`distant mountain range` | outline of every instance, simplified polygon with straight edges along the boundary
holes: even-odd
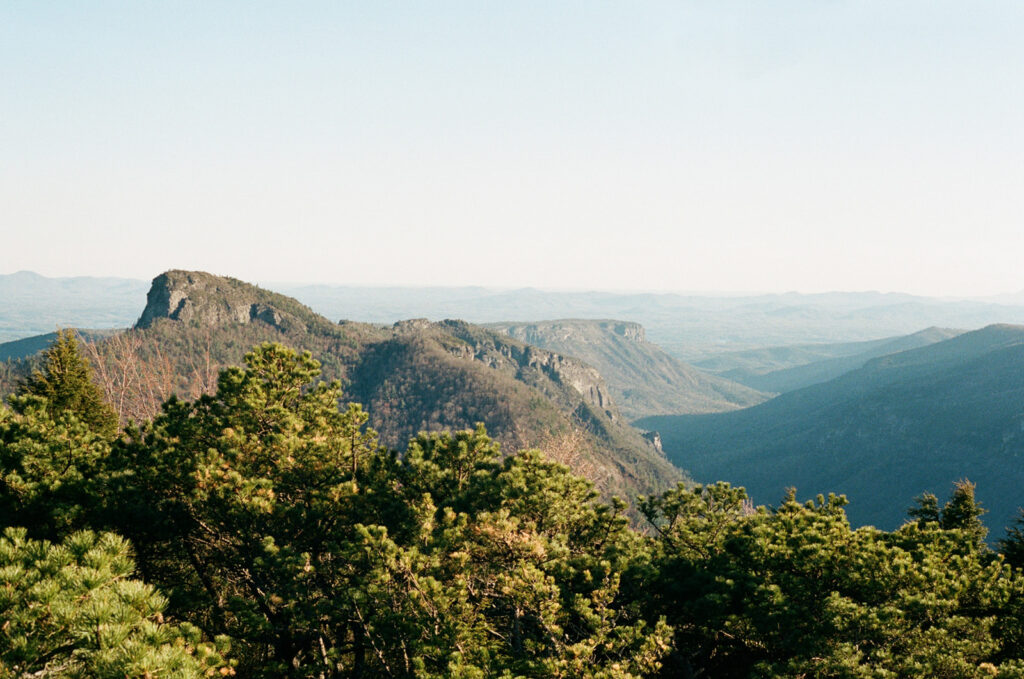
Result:
[[[292,295],[329,317],[384,321],[413,316],[462,318],[476,323],[526,321],[546,318],[620,319],[640,323],[646,329],[648,339],[679,359],[692,363],[722,352],[794,344],[854,342],[908,335],[929,327],[975,328],[994,323],[1024,323],[1024,306],[1017,297],[999,298],[1002,303],[980,300],[946,300],[894,293],[860,292],[811,294],[719,295],[689,295],[660,293],[556,292],[527,289],[506,291],[481,288],[364,288],[340,286],[278,286],[274,288]]]
[[[992,300],[950,300],[873,292],[851,293],[746,295],[742,296],[591,292],[560,292],[531,289],[501,290],[478,287],[448,288],[401,288],[276,284],[273,289],[292,296],[328,318],[389,324],[405,318],[424,317],[434,320],[456,318],[475,323],[500,322],[531,322],[541,319],[573,318],[598,320],[611,318],[639,323],[645,327],[648,339],[678,358],[691,363],[723,352],[779,346],[867,341],[912,334],[928,327],[975,328],[994,323],[1024,323],[1024,300],[1013,294]],[[26,272],[0,276],[0,341],[51,332],[58,326],[102,328],[126,327],[132,323],[149,287],[149,281],[95,278],[49,279]]]
[[[726,480],[747,487],[757,502],[776,502],[788,486],[795,486],[802,498],[832,491],[847,494],[853,500],[848,513],[852,521],[891,529],[902,521],[913,498],[926,490],[944,498],[956,480],[968,478],[978,484],[978,497],[990,511],[985,520],[997,535],[1015,518],[1018,506],[1024,503],[1024,326],[995,325],[926,346],[870,360],[866,365],[833,380],[790,392],[746,410],[718,414],[643,418],[638,425],[660,431],[667,456],[701,481]]]
[[[0,343],[48,333],[64,327],[89,328],[125,328],[133,323],[143,302],[150,283],[133,279],[80,277],[66,278],[48,278],[26,270],[12,274],[0,275]]]
[[[139,416],[151,413],[171,392],[191,397],[211,387],[218,367],[237,364],[248,347],[270,340],[309,350],[323,363],[326,376],[342,379],[348,398],[365,403],[384,442],[397,448],[420,429],[463,428],[482,420],[507,449],[539,445],[597,482],[603,491],[630,496],[676,482],[686,468],[700,481],[728,480],[748,487],[758,502],[774,502],[792,485],[804,496],[833,490],[851,496],[850,519],[891,529],[902,521],[913,497],[926,490],[942,497],[963,476],[978,483],[978,496],[991,511],[986,521],[998,534],[1024,499],[1024,327],[1002,324],[964,333],[944,327],[976,327],[986,320],[1024,318],[1022,307],[976,302],[955,302],[873,293],[716,298],[598,293],[543,293],[535,290],[298,288],[304,298],[336,318],[358,318],[364,322],[329,320],[297,300],[228,278],[181,271],[161,275],[150,286],[145,307],[133,330],[93,334],[94,360],[114,402]],[[0,345],[0,361],[27,355],[46,345],[55,326],[126,328],[143,305],[139,282],[116,279],[48,279],[24,272],[0,278],[0,329],[20,328],[21,340]],[[662,350],[635,320],[647,318],[678,348],[674,356]],[[28,362],[0,363],[0,389],[9,388]],[[494,322],[489,328],[457,320],[392,320],[406,310],[409,316],[452,317]],[[508,322],[508,318],[583,316],[573,320]],[[659,451],[657,438],[628,426],[631,420],[644,430],[658,432],[672,466]],[[678,360],[688,354],[710,375]],[[40,337],[23,338],[27,328],[43,329]],[[783,394],[766,401],[768,391]]]

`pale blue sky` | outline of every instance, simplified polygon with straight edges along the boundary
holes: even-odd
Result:
[[[978,295],[1024,289],[1024,3],[1015,2],[564,2],[53,2],[8,0],[0,5],[0,274],[28,268],[49,275],[109,275],[149,278],[168,268],[196,268],[247,279],[354,284],[491,285],[597,289],[801,291],[880,289],[930,294]]]

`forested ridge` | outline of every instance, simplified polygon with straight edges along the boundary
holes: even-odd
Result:
[[[769,398],[769,394],[761,393],[737,383],[699,371],[668,354],[659,347],[646,341],[644,328],[637,323],[609,320],[566,319],[526,323],[491,323],[488,327],[530,344],[577,358],[596,368],[605,379],[620,410],[631,422],[643,417],[672,414],[717,412],[752,406]]]
[[[331,322],[293,299],[235,279],[201,272],[174,270],[155,277],[136,327],[82,345],[92,362],[98,382],[124,424],[151,419],[170,396],[193,399],[216,390],[218,372],[224,367],[241,365],[246,352],[255,345],[273,341],[310,352],[320,364],[323,378],[340,380],[345,400],[365,404],[372,425],[385,446],[401,448],[420,431],[471,429],[480,421],[507,452],[538,447],[594,482],[605,498],[664,490],[685,476],[621,417],[600,374],[579,360],[534,347],[478,326],[455,320],[432,323],[420,318],[385,327],[349,321]],[[0,394],[9,393],[40,358],[0,363]]]
[[[644,521],[630,524],[622,501],[601,502],[590,483],[532,449],[505,458],[483,429],[420,434],[402,452],[380,446],[359,405],[342,405],[340,384],[321,380],[316,360],[278,344],[260,344],[246,355],[245,367],[221,370],[214,392],[189,400],[170,398],[156,417],[117,432],[115,413],[94,383],[73,332],[63,333],[0,414],[0,677],[835,677],[1024,677],[1024,537],[1018,528],[991,551],[971,483],[958,483],[947,502],[922,494],[899,530],[850,529],[841,496],[798,502],[793,492],[774,508],[753,507],[743,490],[724,484],[685,486],[633,501]]]
[[[752,408],[725,414],[644,418],[637,425],[660,431],[667,456],[697,478],[741,482],[758,502],[772,502],[791,484],[812,493],[843,492],[854,500],[848,513],[855,525],[871,524],[889,530],[901,525],[907,498],[927,490],[941,495],[953,480],[966,477],[978,483],[978,495],[990,512],[987,517],[993,529],[1001,531],[1017,517],[1024,476],[1024,326],[993,325],[910,350],[882,356],[838,378],[790,392]]]

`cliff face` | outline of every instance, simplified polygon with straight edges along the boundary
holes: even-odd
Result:
[[[596,368],[607,384],[621,413],[630,421],[655,414],[676,414],[726,411],[759,403],[768,396],[746,387],[715,376],[705,374],[667,354],[658,347],[646,341],[643,327],[634,321],[564,319],[529,323],[488,324],[488,327],[518,340],[564,356],[570,356],[579,364]]]
[[[432,322],[423,318],[401,321],[389,329],[356,322],[335,324],[292,299],[237,280],[199,272],[169,271],[154,279],[146,306],[133,331],[141,353],[168,362],[169,379],[177,380],[184,395],[212,384],[217,366],[237,365],[247,348],[269,340],[310,352],[321,364],[325,379],[341,379],[346,400],[363,403],[383,444],[400,450],[419,431],[471,428],[481,421],[508,452],[538,446],[589,477],[603,493],[629,497],[671,486],[684,477],[622,417],[598,369],[562,352],[535,347],[480,326],[458,321]],[[610,332],[623,341],[640,331],[615,322]],[[195,361],[204,352],[208,373],[198,374]],[[146,418],[160,405],[145,400]],[[120,345],[107,347],[112,356]]]
[[[478,361],[491,367],[505,370],[516,374],[517,378],[522,379],[532,372],[543,376],[555,383],[573,390],[589,405],[598,408],[614,421],[620,416],[604,380],[598,370],[577,359],[517,341],[463,322],[447,320],[437,325],[441,329],[466,343],[448,347],[453,355]]]
[[[217,327],[234,323],[246,324],[258,320],[281,330],[304,329],[304,324],[296,315],[273,304],[273,294],[235,279],[215,276],[207,273],[175,270],[166,272],[155,278],[147,295],[147,304],[135,326],[140,329],[148,328],[161,318],[201,327]]]
[[[603,341],[606,336],[617,336],[629,342],[645,343],[645,331],[642,325],[634,322],[613,320],[564,320],[522,324],[499,324],[502,332],[523,342],[540,346],[555,343],[577,344],[582,343],[595,343]]]

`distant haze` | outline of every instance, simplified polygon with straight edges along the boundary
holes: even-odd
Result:
[[[440,3],[101,2],[4,3],[0,10],[0,215],[3,226],[0,274],[28,268],[49,276],[95,275],[148,279],[169,268],[198,269],[240,278],[354,285],[469,285],[612,290],[897,291],[925,295],[989,295],[1024,290],[1020,264],[1024,246],[1024,87],[1024,4],[1017,2],[844,2]]]

